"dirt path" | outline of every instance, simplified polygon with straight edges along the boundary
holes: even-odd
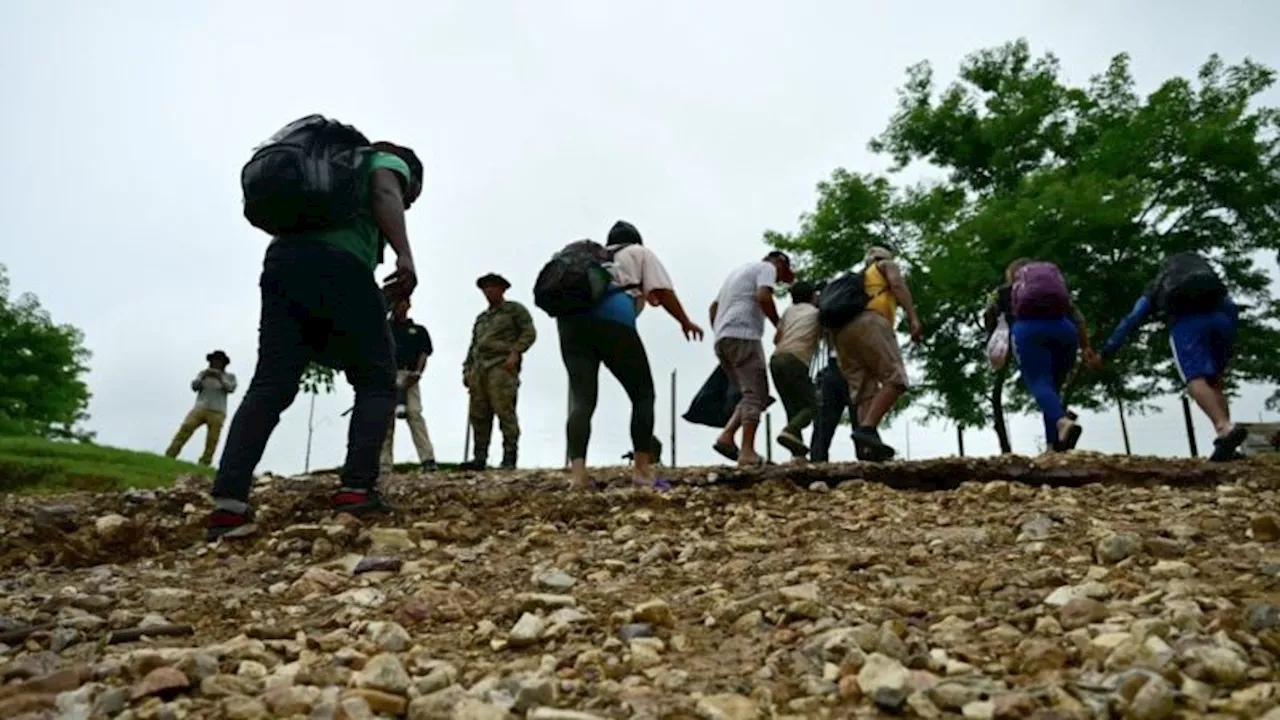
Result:
[[[4,499],[0,512],[0,647],[0,717],[251,718],[565,718],[963,717],[967,718],[1280,717],[1280,491],[1280,466],[1255,462],[1226,466],[1082,455],[1043,462],[952,460],[868,467],[778,468],[747,476],[712,467],[668,472],[677,489],[661,495],[626,489],[567,494],[560,472],[525,472],[444,478],[395,477],[386,487],[400,513],[371,525],[329,515],[324,501],[332,479],[269,479],[255,490],[264,534],[249,542],[208,546],[198,541],[208,498],[200,486],[145,493]],[[164,625],[190,633],[120,642],[120,630]],[[950,489],[908,492],[875,482]]]

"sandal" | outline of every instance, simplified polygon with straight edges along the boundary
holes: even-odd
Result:
[[[713,450],[730,461],[737,462],[739,458],[739,449],[732,444],[717,442],[712,447]]]

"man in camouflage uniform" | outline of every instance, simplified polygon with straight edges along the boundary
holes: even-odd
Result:
[[[536,333],[530,313],[522,304],[503,298],[511,283],[499,275],[491,273],[478,278],[477,282],[490,306],[478,316],[473,327],[473,336],[463,367],[463,381],[470,393],[469,415],[474,434],[474,459],[462,464],[462,469],[479,470],[486,467],[494,414],[497,416],[503,439],[502,469],[510,469],[516,467],[520,431],[516,411],[517,397],[522,356],[535,343]]]

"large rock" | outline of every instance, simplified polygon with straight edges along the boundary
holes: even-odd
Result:
[[[381,653],[369,659],[365,665],[355,677],[356,687],[373,689],[401,695],[406,693],[411,683],[411,679],[397,656],[390,653]]]
[[[873,652],[867,657],[865,662],[857,674],[859,686],[863,694],[871,699],[877,705],[887,710],[896,711],[903,706],[909,693],[909,672],[900,662],[878,652]]]

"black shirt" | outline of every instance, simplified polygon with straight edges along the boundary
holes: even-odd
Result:
[[[402,321],[397,321],[393,319],[390,323],[395,345],[396,364],[398,369],[412,371],[417,369],[419,354],[430,356],[434,350],[427,329],[409,319]]]

